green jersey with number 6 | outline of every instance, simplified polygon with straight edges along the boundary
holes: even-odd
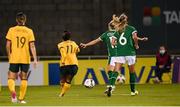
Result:
[[[108,52],[109,57],[115,56],[118,54],[116,53],[117,51],[116,52],[117,46],[112,45],[111,41],[112,43],[112,41],[117,39],[118,38],[115,38],[119,36],[119,32],[115,31],[107,31],[101,35],[100,38],[107,46]]]
[[[134,46],[133,33],[137,32],[135,28],[129,25],[128,24],[125,28],[124,32],[123,32],[119,34],[120,36],[116,39],[118,39],[117,42],[117,56],[132,56],[136,55],[136,50]]]

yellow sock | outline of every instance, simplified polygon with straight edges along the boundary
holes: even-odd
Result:
[[[19,99],[19,100],[23,100],[25,96],[27,88],[27,80],[21,80],[20,92]]]
[[[11,93],[14,93],[15,91],[15,80],[13,79],[8,79],[8,86]]]
[[[62,96],[68,91],[71,86],[71,84],[65,83],[64,84],[62,90],[60,94],[60,96]]]

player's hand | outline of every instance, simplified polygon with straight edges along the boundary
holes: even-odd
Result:
[[[37,64],[38,64],[37,60],[34,60],[33,65],[35,69],[37,68]]]
[[[82,48],[86,48],[88,46],[86,44],[82,43],[80,43],[80,47]]]
[[[144,37],[143,36],[142,41],[147,41],[148,39],[148,37]]]
[[[118,22],[119,22],[120,18],[121,17],[119,17],[114,14],[113,13],[112,19],[113,21]]]

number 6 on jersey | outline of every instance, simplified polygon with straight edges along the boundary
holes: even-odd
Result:
[[[120,37],[119,39],[119,43],[122,45],[125,45],[127,42],[127,40],[124,36],[124,32],[123,32]]]

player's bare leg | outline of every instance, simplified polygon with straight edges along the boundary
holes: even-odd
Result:
[[[134,64],[132,65],[127,66],[129,67],[130,77],[130,84],[131,92],[131,96],[134,96],[138,94],[138,92],[139,91],[135,90],[135,84],[136,80],[135,73],[135,65]]]
[[[27,89],[27,73],[23,72],[21,72],[21,82],[20,89],[19,102],[25,104],[26,102],[24,100]]]
[[[59,77],[61,78],[60,83],[60,88],[62,88],[64,86],[65,82],[65,77]]]
[[[15,81],[17,73],[16,73],[9,71],[8,74],[8,87],[10,91],[11,95],[11,102],[16,103],[17,101],[16,93],[15,88]]]

